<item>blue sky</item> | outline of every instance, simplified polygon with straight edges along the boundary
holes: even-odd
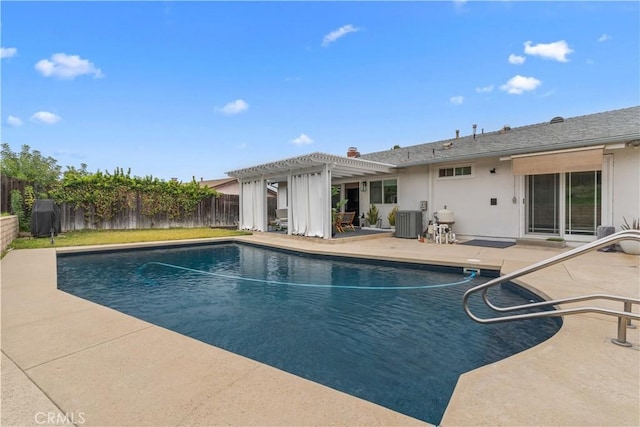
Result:
[[[56,159],[62,167],[87,164],[90,171],[130,168],[134,175],[183,180],[223,178],[226,171],[318,151],[343,156],[351,145],[364,153],[452,138],[458,128],[461,135],[471,134],[473,123],[486,132],[548,121],[555,116],[570,117],[640,105],[640,3],[636,1],[568,2],[425,2],[7,2],[1,2],[1,139],[17,152],[24,143]]]

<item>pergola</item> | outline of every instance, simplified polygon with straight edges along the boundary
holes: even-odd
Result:
[[[288,233],[292,234],[330,239],[332,230],[331,217],[331,188],[333,180],[348,178],[357,178],[372,175],[389,173],[394,165],[364,160],[358,158],[338,156],[316,152],[309,154],[227,172],[229,176],[238,179],[240,186],[240,229],[260,231],[267,231],[267,183],[286,182],[288,195]]]

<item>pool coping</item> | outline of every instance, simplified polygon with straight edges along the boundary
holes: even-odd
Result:
[[[3,407],[11,407],[11,395],[5,388],[5,371],[40,390],[63,413],[77,416],[84,411],[86,425],[199,425],[411,425],[427,424],[362,400],[229,353],[69,295],[55,289],[55,265],[33,266],[29,258],[55,259],[56,252],[64,253],[201,244],[225,241],[241,241],[309,253],[448,265],[467,264],[484,268],[494,267],[506,272],[560,252],[546,249],[534,248],[516,250],[421,244],[416,241],[390,238],[333,245],[261,235],[225,238],[36,250],[11,251],[2,261],[2,315]],[[634,345],[630,349],[614,346],[607,341],[616,333],[615,321],[598,315],[565,316],[564,325],[554,337],[531,349],[461,376],[441,424],[448,425],[639,425],[639,398],[638,330],[631,330],[628,339]],[[535,273],[519,283],[539,294],[563,297],[567,289],[579,283],[583,289],[586,276],[594,276],[586,283],[600,292],[605,272],[619,279],[635,278],[628,266],[638,270],[638,258],[623,254],[595,253],[548,270]],[[202,387],[202,394],[189,393],[182,377],[154,382],[150,372],[135,364],[138,356],[189,376],[195,388]],[[119,378],[110,363],[131,374],[131,387],[155,385],[159,389],[154,393],[146,388],[146,402],[124,402]],[[206,377],[192,365],[209,367],[213,360],[225,362],[224,380]],[[12,425],[23,425],[25,416],[33,416],[41,403],[35,404],[30,415],[28,408],[13,413],[23,421]],[[81,372],[82,376],[72,381],[59,381],[61,372]],[[93,398],[81,392],[97,384],[104,389]],[[610,292],[623,290],[622,280],[607,283]],[[170,397],[162,387],[173,383],[172,393],[178,391],[186,395]],[[105,364],[104,372],[91,373],[97,359]],[[147,400],[152,396],[160,402],[155,415]],[[198,353],[197,358],[189,353],[171,354],[183,346]],[[151,349],[163,349],[157,359],[146,353]],[[3,425],[13,419],[3,411]],[[238,402],[248,403],[251,410],[238,406]],[[123,357],[130,350],[136,357]],[[548,285],[549,276],[558,283]],[[98,328],[105,321],[109,328]],[[632,290],[628,296],[639,298]]]

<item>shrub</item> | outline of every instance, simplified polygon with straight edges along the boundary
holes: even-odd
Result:
[[[396,213],[397,215],[398,208],[396,205],[389,214],[388,217],[389,225],[393,227],[396,223]]]
[[[638,219],[633,219],[631,224],[629,224],[627,220],[624,216],[623,219],[624,223],[621,225],[621,229],[624,230],[640,230],[640,220]]]
[[[12,190],[10,197],[11,212],[18,217],[19,227],[20,231],[29,231],[30,227],[30,218],[26,215],[25,210],[24,199],[20,191],[16,189],[17,190]]]
[[[371,204],[368,213],[367,211],[366,219],[369,225],[375,227],[377,224],[380,218],[379,216],[379,212],[377,208],[374,204]]]

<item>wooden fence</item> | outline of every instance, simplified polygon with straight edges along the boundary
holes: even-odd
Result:
[[[96,217],[92,209],[87,212],[83,209],[72,207],[65,203],[61,207],[61,232],[89,229],[127,230],[132,229],[169,228],[180,227],[185,228],[208,227],[237,227],[239,220],[239,195],[223,195],[216,197],[211,197],[199,203],[193,213],[184,216],[178,219],[169,218],[167,214],[160,214],[152,217],[141,215],[141,204],[139,199],[133,208],[122,211],[109,220],[103,221]],[[277,200],[273,197],[267,199],[269,221],[274,219]]]
[[[116,230],[181,227],[185,228],[208,227],[233,227],[239,224],[239,195],[222,194],[217,197],[211,197],[199,203],[193,212],[178,219],[170,219],[166,213],[150,217],[141,214],[141,201],[138,199],[132,208],[122,211],[109,220],[103,221],[95,215],[91,208],[87,213],[84,209],[72,207],[64,202],[61,206],[61,232],[88,229],[107,229]],[[2,175],[0,183],[0,212],[10,212],[10,193],[16,189],[23,193],[25,187],[30,183]],[[275,219],[275,211],[277,203],[276,197],[268,197],[267,202],[268,217],[270,221]]]
[[[30,184],[28,182],[20,180],[15,178],[9,177],[2,175],[0,179],[0,212],[7,212],[11,213],[11,192],[16,189],[20,191],[23,195],[25,186]]]

